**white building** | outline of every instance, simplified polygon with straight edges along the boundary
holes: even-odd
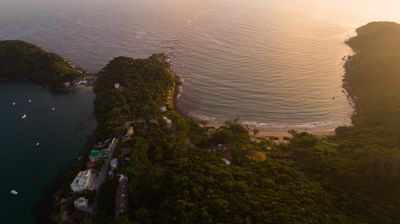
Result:
[[[115,158],[111,160],[110,165],[112,169],[113,170],[114,170],[118,168],[118,160]]]
[[[77,210],[87,212],[88,210],[88,199],[84,198],[85,197],[81,197],[77,199],[74,202],[74,206]]]
[[[78,173],[78,174],[73,181],[70,186],[72,191],[75,192],[80,192],[84,190],[93,190],[93,186],[95,181],[95,176],[90,169],[88,170],[82,171]]]
[[[120,83],[115,83],[114,86],[115,89],[119,89],[120,87]]]
[[[167,124],[168,125],[172,125],[172,122],[168,117],[164,116],[162,117],[163,119]]]
[[[231,165],[231,161],[228,160],[224,158],[222,158],[222,159],[225,164],[225,165],[230,166]]]
[[[71,82],[64,82],[64,86],[67,88],[69,88],[71,86]]]
[[[167,107],[164,106],[160,108],[160,111],[163,113],[167,112]]]

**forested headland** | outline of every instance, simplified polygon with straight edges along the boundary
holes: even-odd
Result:
[[[54,91],[59,91],[65,88],[64,83],[72,81],[78,77],[83,75],[83,72],[72,65],[58,55],[53,53],[50,53],[32,44],[18,40],[6,40],[4,41],[0,41],[0,80],[24,80],[31,81],[39,85],[47,87]]]

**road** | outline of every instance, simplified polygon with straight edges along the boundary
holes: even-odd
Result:
[[[95,208],[97,203],[97,199],[99,194],[99,190],[101,186],[105,181],[108,175],[108,173],[110,162],[113,156],[113,153],[119,141],[119,138],[114,138],[110,145],[109,154],[108,152],[107,158],[98,175],[95,188],[96,190],[96,194],[93,206],[93,211]]]

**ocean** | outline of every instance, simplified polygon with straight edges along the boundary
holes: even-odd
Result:
[[[350,124],[350,117],[353,110],[342,87],[343,65],[343,57],[353,53],[343,42],[354,34],[354,28],[374,20],[399,20],[397,11],[399,4],[396,0],[379,1],[367,0],[344,1],[294,0],[222,0],[218,1],[206,0],[116,0],[111,2],[104,0],[70,1],[38,0],[0,0],[0,39],[22,39],[39,45],[46,49],[58,53],[91,72],[97,72],[114,57],[123,55],[133,57],[147,57],[155,52],[163,52],[170,55],[174,69],[184,80],[183,92],[178,99],[178,107],[188,115],[215,123],[222,123],[227,120],[239,117],[241,122],[251,125],[256,125],[262,130],[285,131],[289,129],[331,130],[338,126]]]

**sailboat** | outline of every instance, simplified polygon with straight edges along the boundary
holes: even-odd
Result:
[[[24,119],[27,117],[26,113],[25,115],[24,113],[21,118]]]

